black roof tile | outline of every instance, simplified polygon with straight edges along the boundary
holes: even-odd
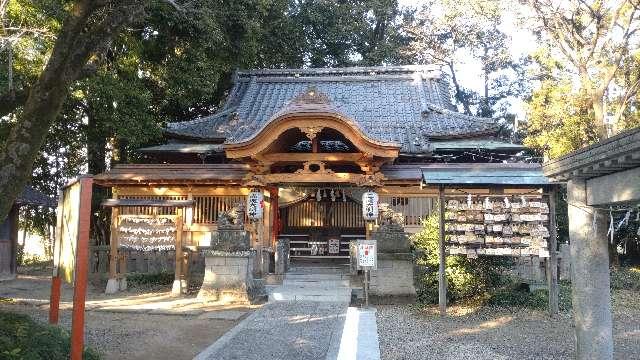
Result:
[[[241,142],[250,139],[282,110],[297,96],[313,88],[328,97],[332,107],[354,121],[367,135],[376,140],[401,144],[401,152],[409,153],[424,152],[430,138],[460,138],[495,134],[498,126],[493,119],[468,116],[458,113],[451,101],[448,78],[433,66],[403,66],[399,67],[381,67],[255,70],[236,73],[234,86],[222,110],[214,115],[190,121],[169,123],[165,131],[170,136],[209,141]]]

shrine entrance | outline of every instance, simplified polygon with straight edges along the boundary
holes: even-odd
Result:
[[[366,232],[360,200],[365,190],[382,186],[385,178],[380,169],[382,165],[391,162],[398,157],[400,148],[399,144],[377,141],[365,134],[357,123],[332,105],[329,97],[311,86],[293,98],[287,106],[267,121],[263,127],[233,142],[225,143],[224,147],[227,158],[249,165],[251,169],[244,179],[243,187],[268,190],[271,202],[279,204],[277,208],[271,207],[266,226],[273,230],[272,247],[278,238],[290,239],[290,259],[349,260],[349,241],[365,238]]]
[[[343,263],[349,259],[349,243],[353,240],[366,238],[365,222],[362,215],[362,206],[359,201],[362,191],[357,188],[334,187],[329,184],[315,187],[294,188],[290,187],[280,189],[279,224],[279,238],[288,238],[290,245],[290,258],[295,261]]]

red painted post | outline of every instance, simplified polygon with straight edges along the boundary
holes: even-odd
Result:
[[[76,254],[75,277],[73,307],[71,337],[71,360],[82,360],[84,344],[84,317],[88,272],[89,239],[90,231],[91,203],[92,195],[92,185],[93,179],[89,177],[79,178],[81,185],[78,234]]]
[[[49,320],[49,324],[58,324],[59,314],[60,293],[61,287],[61,280],[60,276],[53,276],[52,279],[50,299]]]

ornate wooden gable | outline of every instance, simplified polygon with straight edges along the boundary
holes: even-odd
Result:
[[[297,96],[284,108],[273,116],[264,126],[243,142],[224,144],[226,156],[231,159],[236,159],[251,166],[251,171],[246,180],[246,185],[257,186],[278,183],[348,183],[373,186],[380,185],[383,177],[379,170],[381,165],[398,157],[400,145],[376,141],[367,136],[357,124],[334,107],[329,97],[310,86],[306,91]]]

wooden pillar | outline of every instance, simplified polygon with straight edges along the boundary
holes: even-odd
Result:
[[[118,292],[120,288],[117,269],[119,259],[118,248],[118,234],[119,208],[115,206],[111,208],[110,237],[109,267],[109,275],[107,285],[105,291],[106,294],[110,294]],[[118,197],[117,193],[114,191],[112,198],[117,199]],[[122,273],[122,266],[121,271]]]
[[[272,215],[272,240],[271,242],[274,248],[278,238],[280,222],[279,215],[279,208],[278,204],[279,198],[278,189],[279,188],[275,187],[271,189],[271,203]]]
[[[559,312],[559,305],[558,300],[559,296],[558,279],[558,268],[557,245],[557,235],[556,212],[557,190],[556,186],[553,186],[549,194],[549,241],[548,245],[549,251],[549,257],[547,263],[547,277],[549,308],[549,312],[552,317],[556,316]]]
[[[84,344],[84,317],[88,275],[88,267],[89,245],[91,214],[92,200],[92,189],[93,179],[89,177],[84,177],[79,180],[81,185],[80,200],[78,214],[78,228],[76,250],[75,275],[72,316],[70,360],[80,360],[83,358]]]
[[[441,317],[446,315],[446,308],[447,302],[446,298],[447,288],[445,272],[446,258],[444,242],[445,238],[445,193],[444,186],[440,185],[439,190],[439,264],[438,282],[439,288],[439,309]]]
[[[587,205],[587,191],[586,181],[581,179],[571,179],[567,185],[567,191],[571,261],[572,300],[574,315],[576,342],[576,359],[588,359],[609,360],[613,359],[613,345],[608,242],[607,236],[608,224],[608,214]]]
[[[182,209],[178,208],[177,212],[177,216],[175,221],[176,231],[175,256],[175,273],[174,282],[172,288],[172,295],[181,295],[183,290],[182,273],[183,263],[182,238],[183,216]]]

